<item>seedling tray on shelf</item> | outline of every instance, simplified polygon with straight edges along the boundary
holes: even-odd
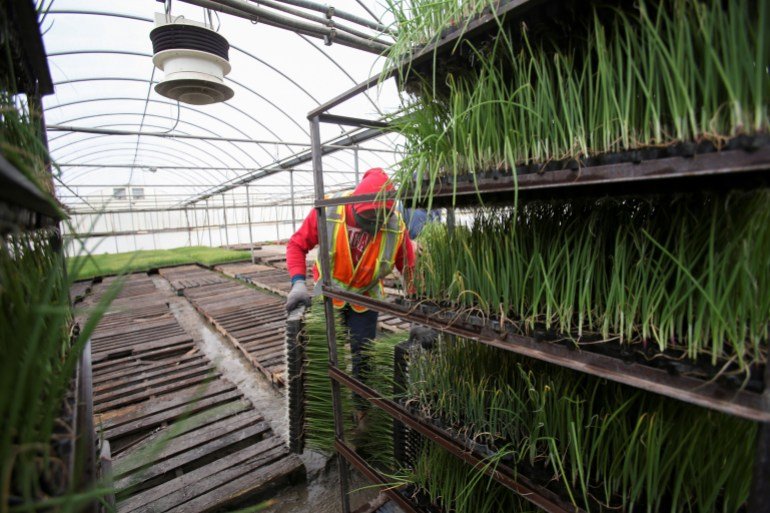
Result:
[[[749,368],[749,375],[739,374],[736,364],[724,360],[713,365],[708,357],[701,356],[694,360],[688,358],[683,351],[668,349],[661,351],[654,344],[632,343],[621,343],[617,339],[605,340],[599,335],[585,334],[581,337],[561,333],[541,326],[529,331],[523,330],[518,322],[508,319],[502,322],[494,316],[485,317],[472,313],[458,313],[459,306],[441,306],[424,300],[418,301],[407,299],[401,299],[401,304],[411,310],[418,310],[424,314],[452,324],[460,323],[475,328],[481,332],[489,331],[503,335],[510,335],[516,337],[527,337],[537,342],[557,345],[571,351],[592,353],[617,359],[627,364],[636,364],[662,370],[671,375],[699,379],[705,382],[714,382],[727,389],[751,392],[761,394],[764,389],[764,365],[757,365]]]
[[[571,349],[561,344],[540,340],[533,337],[514,333],[472,315],[458,315],[456,311],[410,301],[399,304],[389,304],[332,287],[324,286],[323,291],[326,296],[356,303],[381,312],[385,312],[450,333],[525,356],[610,380],[718,411],[755,421],[770,422],[770,410],[764,402],[761,394],[744,389],[736,389],[717,382],[669,372],[646,363],[626,360],[583,349]]]
[[[569,495],[561,480],[554,479],[552,470],[548,470],[544,464],[537,464],[522,463],[513,467],[512,457],[497,457],[499,448],[493,445],[488,445],[474,440],[454,427],[447,424],[437,417],[427,417],[419,411],[419,407],[413,404],[406,405],[401,401],[401,406],[422,422],[431,425],[459,444],[465,447],[468,452],[476,455],[477,457],[491,461],[497,460],[495,467],[497,471],[510,476],[514,476],[518,480],[548,491],[560,500],[565,505],[570,503]],[[601,493],[600,486],[596,483],[588,482],[587,486],[591,489],[596,489],[597,495],[589,494],[590,511],[622,511],[622,503],[619,497],[616,497],[617,503],[606,504],[594,498]],[[646,511],[646,505],[642,503],[635,503],[635,507],[640,511]],[[578,513],[585,511],[578,507],[574,511]],[[576,498],[577,502],[582,502],[580,498]]]
[[[721,190],[770,186],[770,135],[734,137],[724,148],[720,149],[710,142],[684,143],[658,148],[650,148],[603,154],[581,160],[571,159],[516,166],[515,172],[511,169],[487,170],[455,176],[442,176],[432,187],[428,180],[408,185],[403,192],[407,203],[415,200],[420,207],[464,207],[500,203],[511,204],[516,190],[521,200],[565,197],[687,192],[711,189]]]

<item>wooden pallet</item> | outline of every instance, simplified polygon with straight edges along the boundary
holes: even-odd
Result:
[[[286,312],[283,299],[274,295],[259,291],[237,282],[229,280],[225,282],[185,289],[184,294],[194,307],[224,336],[262,373],[277,387],[282,388],[285,384],[285,373],[286,369],[284,345]],[[215,271],[206,271],[216,275]]]
[[[217,273],[213,273],[209,270],[197,265],[189,265],[185,266],[171,267],[158,270],[160,275],[167,279],[175,291],[181,291],[185,289],[224,282],[228,279]]]
[[[158,290],[147,275],[136,275],[129,278],[123,290],[92,336],[94,413],[97,429],[110,444],[113,458],[113,475],[118,512],[208,512],[247,504],[270,494],[279,483],[300,478],[304,472],[302,463],[273,432],[262,416],[234,385],[223,377],[209,360],[197,350],[193,341],[180,326],[166,304],[169,293]],[[103,293],[110,283],[96,285],[93,302]]]

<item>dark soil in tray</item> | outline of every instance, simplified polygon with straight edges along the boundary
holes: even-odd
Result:
[[[691,158],[697,155],[702,155],[721,151],[740,150],[751,152],[770,146],[770,135],[766,134],[757,135],[743,135],[734,137],[721,146],[712,141],[704,140],[699,142],[689,141],[664,146],[646,147],[624,151],[607,153],[576,159],[553,160],[545,163],[535,162],[518,165],[515,169],[516,176],[520,176],[566,170],[578,172],[583,168],[630,163],[638,164],[645,162],[674,157]],[[510,168],[480,170],[474,173],[461,174],[456,176],[446,175],[439,177],[433,188],[447,187],[450,191],[455,184],[470,184],[501,180],[510,180],[514,174],[514,170]],[[421,189],[424,193],[431,187],[431,181],[427,179],[422,181]],[[409,188],[405,188],[405,192],[409,194]]]
[[[530,337],[538,342],[561,345],[571,350],[579,350],[615,358],[629,364],[634,363],[663,370],[672,375],[692,377],[704,380],[713,380],[717,383],[731,389],[742,389],[760,394],[764,389],[764,365],[758,364],[751,366],[748,370],[748,375],[739,369],[737,364],[723,360],[714,365],[708,355],[701,355],[694,359],[689,358],[684,351],[673,349],[659,350],[657,345],[639,341],[631,343],[621,343],[616,340],[604,341],[601,336],[593,334],[583,334],[580,338],[575,334],[558,333],[554,330],[546,330],[544,326],[540,326],[530,331],[525,330],[514,321],[506,320],[503,327],[495,317],[484,318],[471,314],[457,314],[456,306],[447,304],[416,303],[404,299],[401,305],[418,309],[423,313],[441,319],[445,322],[468,327],[477,331],[490,330],[496,334],[505,335],[510,334]]]

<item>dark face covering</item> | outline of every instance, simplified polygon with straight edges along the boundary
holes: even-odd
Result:
[[[385,215],[374,210],[365,211],[364,215],[359,214],[354,208],[353,210],[354,220],[359,228],[373,236],[377,233],[384,223],[385,219]]]

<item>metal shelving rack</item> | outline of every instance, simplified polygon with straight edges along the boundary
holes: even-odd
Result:
[[[42,106],[42,97],[54,91],[36,12],[32,1],[23,1],[6,2],[6,15],[10,29],[3,37],[7,39],[15,83],[7,84],[15,94],[25,94],[37,135],[47,149],[47,142]],[[52,195],[48,195],[0,154],[0,238],[19,232],[31,233],[46,230],[52,251],[63,252],[63,245],[59,224],[65,217]],[[88,342],[77,363],[71,399],[74,403],[71,431],[76,435],[69,454],[69,472],[72,489],[78,490],[90,489],[96,479],[95,456],[95,435],[92,415],[93,405],[91,371],[90,342]],[[87,511],[96,511],[96,502],[87,505]],[[0,73],[7,75],[9,71],[0,66]],[[46,162],[46,166],[50,172],[50,162]]]
[[[311,144],[320,245],[319,256],[323,279],[322,288],[327,319],[333,319],[333,299],[341,299],[512,352],[760,423],[748,513],[768,513],[770,510],[770,425],[770,365],[765,365],[763,393],[740,390],[655,368],[584,350],[579,351],[517,334],[472,323],[465,319],[408,305],[394,305],[343,290],[331,285],[325,207],[376,199],[376,195],[325,199],[322,156],[328,152],[320,140],[320,123],[336,123],[366,129],[358,142],[376,137],[390,128],[386,122],[330,114],[330,110],[397,74],[395,69],[389,75],[371,77],[310,112]],[[519,201],[543,197],[566,197],[701,190],[708,188],[750,188],[770,185],[770,146],[628,162],[604,166],[577,167],[517,175],[493,173],[458,184],[457,188],[439,186],[431,195],[433,206],[471,206],[483,202],[510,202],[516,193]],[[477,465],[484,457],[453,438],[451,434],[412,414],[396,402],[386,399],[365,384],[339,369],[336,345],[329,344],[329,374],[331,378],[335,424],[335,445],[339,457],[342,511],[349,513],[347,463],[358,469],[407,512],[421,511],[410,500],[386,485],[386,479],[351,449],[344,440],[339,386],[350,389],[400,422],[443,447],[468,464]],[[544,0],[512,0],[501,2],[496,11],[483,13],[463,28],[444,35],[440,40],[415,52],[402,66],[409,69],[430,64],[435,56],[451,53],[460,39],[478,37],[492,30],[501,20],[524,19],[534,8],[549,3]],[[558,496],[503,466],[486,472],[489,476],[547,512],[583,511],[563,502]],[[327,339],[335,340],[334,322],[327,322]]]
[[[41,97],[54,92],[41,35],[37,22],[37,14],[31,1],[9,2],[7,14],[9,26],[14,28],[8,35],[16,83],[12,85],[17,91],[26,95],[31,111],[35,111],[41,140],[46,144]],[[4,158],[0,155],[0,233],[6,233],[15,229],[30,230],[56,226],[62,217],[61,213],[47,197],[26,177]]]

